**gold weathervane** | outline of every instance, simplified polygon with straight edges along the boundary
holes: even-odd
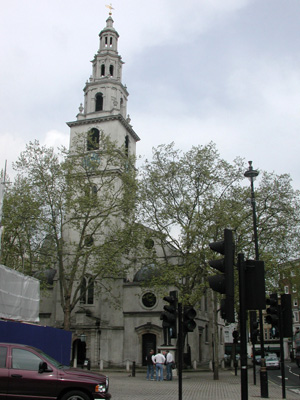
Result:
[[[114,7],[113,9],[111,2],[110,5],[105,5],[108,9],[109,7],[110,12],[109,10],[109,15],[112,15],[112,10],[114,10]]]

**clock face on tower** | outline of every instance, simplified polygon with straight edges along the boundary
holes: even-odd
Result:
[[[99,154],[95,152],[92,152],[84,156],[83,161],[83,167],[88,170],[93,170],[97,169],[100,163],[100,156]]]

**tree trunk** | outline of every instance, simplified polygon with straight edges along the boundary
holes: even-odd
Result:
[[[63,328],[66,330],[70,330],[71,326],[71,313],[70,300],[68,299],[66,300],[65,301],[65,305],[63,309],[64,315],[64,324]]]

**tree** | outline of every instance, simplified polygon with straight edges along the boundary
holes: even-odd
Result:
[[[215,145],[211,143],[205,146],[193,147],[185,153],[175,149],[173,144],[163,145],[153,150],[153,160],[145,162],[140,174],[138,202],[139,206],[137,214],[141,222],[152,229],[152,235],[164,248],[167,243],[172,246],[179,257],[181,263],[176,263],[166,254],[156,257],[156,265],[160,272],[160,277],[152,280],[150,284],[166,286],[171,284],[177,287],[183,300],[194,305],[201,297],[207,285],[205,279],[208,272],[207,260],[211,259],[211,253],[208,247],[209,242],[221,240],[224,228],[229,228],[235,230],[236,252],[243,252],[246,258],[254,258],[254,249],[252,210],[248,200],[250,196],[250,187],[244,179],[246,167],[244,160],[238,158],[231,164],[221,159]],[[260,259],[264,260],[266,265],[268,287],[278,284],[280,264],[291,258],[299,258],[299,211],[300,201],[299,192],[292,189],[290,176],[286,175],[277,176],[273,173],[260,172],[259,183],[255,189]]]
[[[109,283],[109,278],[123,277],[125,273],[125,256],[132,247],[134,231],[132,227],[135,191],[135,179],[134,160],[130,159],[123,148],[119,148],[102,133],[99,150],[87,152],[80,139],[71,153],[63,149],[56,155],[54,149],[41,146],[37,141],[28,145],[14,166],[18,174],[13,184],[8,189],[5,198],[3,224],[5,228],[2,261],[8,266],[21,269],[30,274],[43,271],[51,267],[57,270],[61,302],[64,313],[64,328],[69,330],[72,310],[87,291],[97,283],[102,285],[104,276]],[[89,276],[88,285],[84,284],[87,273]]]
[[[153,150],[153,158],[151,162],[147,161],[142,169],[139,181],[139,206],[137,214],[141,222],[153,230],[153,235],[163,248],[168,244],[172,246],[180,260],[180,264],[174,264],[172,259],[165,255],[157,260],[161,272],[160,283],[175,285],[180,291],[182,297],[189,303],[193,304],[201,298],[205,284],[203,278],[206,274],[207,268],[205,264],[208,244],[212,239],[221,237],[223,227],[226,221],[219,219],[214,210],[215,203],[227,196],[227,191],[238,183],[241,175],[241,167],[237,161],[233,166],[220,158],[214,144],[196,147],[185,153],[175,149],[173,143],[169,145],[162,145]]]
[[[277,175],[273,173],[269,173],[261,170],[259,182],[255,186],[255,193],[259,251],[259,258],[265,262],[266,280],[266,288],[270,291],[278,290],[282,285],[280,278],[281,270],[286,263],[299,257],[300,248],[299,244],[300,224],[300,192],[292,188],[292,180],[288,174]],[[243,250],[246,258],[255,258],[254,244],[252,223],[252,209],[250,203],[248,208],[242,210],[239,218],[240,222],[237,226],[237,242],[239,250]],[[250,188],[246,187],[243,193],[243,198],[249,202],[250,194]]]
[[[236,254],[243,252],[247,260],[255,257],[253,230],[252,208],[249,202],[250,194],[250,187],[244,179],[246,164],[242,159],[238,158],[231,164],[221,159],[215,145],[211,143],[205,146],[197,146],[186,152],[176,150],[173,143],[168,145],[162,145],[153,150],[153,157],[151,161],[146,161],[140,172],[139,183],[138,210],[137,215],[142,225],[151,229],[145,231],[146,237],[149,233],[162,250],[172,248],[174,252],[152,252],[152,261],[157,270],[146,283],[149,287],[165,288],[171,285],[178,289],[180,301],[186,304],[195,305],[200,301],[208,286],[206,277],[211,272],[207,262],[213,256],[207,244],[222,239],[224,227],[235,231]],[[299,230],[299,213],[300,199],[298,191],[293,190],[290,177],[286,175],[277,176],[266,172],[260,172],[259,183],[255,189],[260,259],[265,261],[267,287],[278,286],[280,268],[282,263],[291,258],[299,258],[300,243]],[[218,347],[217,308],[214,301],[214,324],[211,328],[215,338],[214,345]],[[219,373],[215,369],[215,378]]]

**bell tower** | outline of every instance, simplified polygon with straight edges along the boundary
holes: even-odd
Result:
[[[92,132],[93,136],[97,141],[97,132],[101,131],[120,146],[125,144],[128,154],[135,156],[136,152],[136,142],[140,140],[138,136],[133,130],[127,110],[128,93],[127,88],[122,82],[122,68],[124,64],[121,57],[118,53],[118,43],[119,35],[113,26],[114,22],[112,18],[110,9],[109,16],[106,21],[106,27],[99,33],[100,43],[99,48],[92,61],[92,74],[87,81],[83,90],[84,94],[84,102],[80,106],[76,121],[66,123],[71,128],[70,137],[70,150],[74,149],[74,145],[73,141],[79,134],[86,143],[86,150],[89,151],[87,138],[88,132]]]

